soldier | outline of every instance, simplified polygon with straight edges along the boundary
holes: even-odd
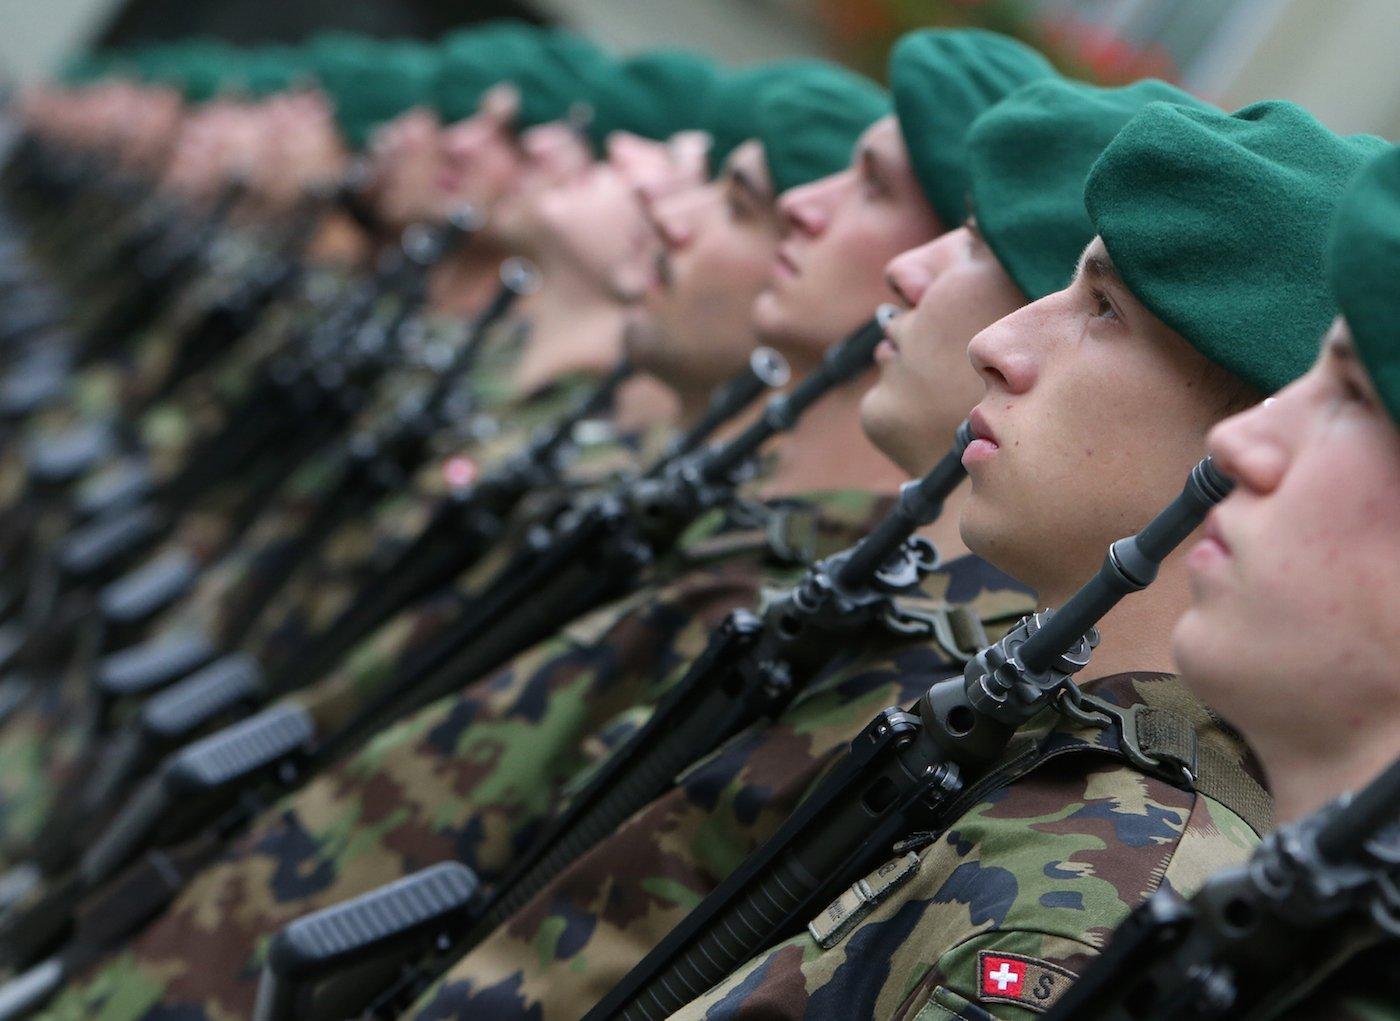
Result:
[[[753,728],[686,772],[683,782],[578,862],[451,971],[441,990],[421,1000],[425,1019],[486,1010],[504,1017],[528,1005],[550,1016],[567,1016],[571,1004],[592,1003],[737,861],[768,837],[832,760],[882,706],[915,701],[931,676],[951,672],[957,661],[933,642],[887,640],[869,644],[816,679],[773,726]],[[978,120],[969,134],[965,169],[955,159],[929,174],[936,159],[951,160],[923,131],[905,129],[914,166],[929,198],[951,217],[969,194],[974,214],[965,225],[893,260],[886,271],[890,287],[912,311],[894,322],[880,360],[880,379],[861,403],[864,429],[910,474],[923,472],[983,388],[965,357],[966,344],[984,327],[1063,286],[1075,259],[1094,233],[1083,210],[1082,189],[1090,166],[1118,127],[1147,102],[1164,99],[1191,102],[1182,92],[1156,82],[1109,92],[1053,81],[1025,87]],[[992,566],[969,554],[957,533],[958,511],[968,495],[965,488],[947,499],[940,521],[925,533],[935,538],[945,566],[933,581],[947,598],[970,602],[985,620],[1007,619],[1026,608]],[[923,56],[912,39],[895,52],[891,76],[902,121],[922,126],[945,108],[913,74]],[[586,928],[586,935],[561,946],[553,958],[523,952],[563,925]],[[669,900],[651,892],[664,884]]]
[[[685,542],[671,582],[665,575],[622,603],[584,618],[496,676],[412,716],[263,819],[125,954],[95,972],[56,1004],[55,1010],[83,1010],[120,996],[123,1016],[137,1016],[160,1003],[204,1011],[247,1011],[254,991],[259,938],[291,918],[443,857],[460,857],[493,876],[508,866],[516,848],[527,843],[558,795],[559,784],[606,747],[608,720],[656,694],[697,650],[710,626],[735,605],[751,603],[764,582],[781,583],[794,569],[771,551],[765,527],[720,514]],[[857,134],[888,108],[882,93],[867,82],[834,69],[804,67],[800,73],[773,75],[765,90],[743,81],[750,101],[773,91],[775,103],[725,104],[751,118],[741,137],[758,136],[771,151],[759,165],[767,179],[790,187],[843,166]],[[859,489],[878,484],[890,474],[872,455],[851,462],[846,490],[831,495],[813,493],[783,504],[777,535],[793,544],[784,556],[810,555],[809,544],[845,546],[868,520],[877,499]],[[326,687],[356,697],[384,676],[442,614],[441,608],[405,614],[364,645]],[[771,193],[754,192],[754,228],[734,232],[741,250],[757,245],[766,259],[777,240]],[[847,266],[875,300],[883,251]],[[222,903],[234,888],[243,907],[209,927],[205,906]],[[809,428],[783,445],[798,452],[822,442],[820,428]],[[724,231],[731,214],[716,204],[705,226],[706,233]],[[827,342],[833,343],[857,322],[831,322]],[[751,326],[743,320],[715,327],[752,337]],[[201,967],[169,969],[171,961],[189,961],[195,944]],[[593,747],[580,747],[588,734],[596,734]],[[905,247],[897,237],[884,245]]]
[[[932,643],[891,652],[888,640],[856,669],[839,672],[810,699],[791,727],[775,734],[745,734],[690,772],[679,790],[584,859],[452,971],[447,985],[425,997],[424,1015],[573,1016],[594,1000],[774,825],[831,757],[850,725],[889,696],[891,659],[903,668],[948,669],[950,652]],[[1008,40],[975,33],[916,34],[894,58],[902,91],[899,121],[887,117],[865,133],[847,170],[781,197],[788,237],[777,258],[792,266],[755,305],[755,319],[770,326],[762,333],[801,359],[811,359],[818,307],[842,266],[850,289],[855,254],[907,214],[898,207],[915,205],[940,226],[959,218],[968,177],[962,138],[970,121],[1017,82],[1050,73],[1041,59]],[[733,262],[712,246],[721,190],[656,203],[653,212],[668,246],[653,307],[664,321],[677,321],[693,308],[668,292],[710,263]],[[939,596],[969,604],[970,616],[992,620],[1021,613],[1030,605],[1027,591],[975,557],[959,557],[954,545],[947,569],[933,579]],[[758,151],[742,144],[730,156],[729,202],[739,204],[740,223],[753,218],[753,190],[765,183]],[[856,441],[856,406],[841,417],[823,415],[826,453],[839,463],[845,460],[837,444]],[[939,295],[964,314],[990,322],[1005,310],[1002,297],[985,302],[981,293],[960,307],[961,278]],[[950,434],[972,398],[934,396]],[[955,231],[934,244],[940,254],[967,248],[967,233]],[[880,284],[863,293],[865,309],[888,293]],[[664,356],[676,362],[690,351],[686,342]]]
[[[1036,586],[1044,603],[1058,605],[1093,572],[1108,542],[1139,527],[1181,483],[1213,422],[1297,377],[1334,310],[1321,276],[1321,242],[1345,180],[1379,144],[1374,138],[1338,138],[1290,103],[1264,103],[1231,115],[1175,104],[1154,102],[1132,117],[1094,164],[1084,191],[1095,235],[1069,286],[1007,317],[973,339],[968,352],[987,389],[972,418],[977,439],[964,455],[973,483],[960,520],[964,541]],[[684,1017],[1033,1017],[1055,1001],[1126,913],[1161,883],[1193,890],[1212,869],[1243,860],[1269,813],[1262,789],[1247,774],[1245,750],[1170,676],[1170,631],[1186,599],[1185,567],[1174,555],[1151,588],[1121,603],[1103,621],[1104,640],[1080,678],[1089,690],[1122,706],[1170,707],[1196,730],[1194,784],[1151,776],[1111,760],[1083,732],[1051,717],[1025,734],[1042,751],[1011,771],[1005,761],[954,810],[948,827],[906,844],[896,878],[838,928],[815,919],[808,932],[773,947],[678,1014]],[[1057,753],[1046,763],[1047,746],[1066,739],[1088,754]],[[1027,112],[1010,100],[1004,115],[1019,121]],[[1014,131],[1005,152],[1019,153]]]
[[[77,762],[82,743],[78,736],[85,728],[82,706],[89,698],[86,673],[82,669],[67,672],[42,699],[30,699],[23,711],[6,716],[0,742],[6,756],[4,842],[11,853],[26,846],[47,815],[57,784]],[[146,440],[144,455],[155,463],[157,475],[173,476],[200,434],[197,424],[209,429],[223,420],[221,409],[233,405],[232,378],[251,377],[268,352],[268,336],[256,330],[243,340],[234,339],[224,357],[214,359],[206,371],[193,374],[166,400],[155,405],[136,429]],[[203,504],[203,513],[184,517],[165,548],[189,550],[214,570],[216,557],[233,535],[236,515],[228,511],[254,483],[245,476],[224,487],[223,500]],[[251,549],[265,553],[272,541],[295,533],[296,512],[305,513],[312,505],[305,480],[294,472],[283,499],[274,501],[249,538]],[[141,356],[131,368],[120,363],[87,371],[88,376],[125,368],[127,397],[133,404],[154,382],[144,382],[135,369],[159,367],[169,361],[179,333],[179,323],[158,322],[147,337],[137,339]],[[217,608],[231,617],[239,616],[226,591],[245,578],[250,558],[246,548],[226,562],[191,599],[202,610]],[[197,625],[186,605],[169,613],[160,630],[188,629]],[[306,129],[308,139],[321,124],[316,109],[293,112],[292,123]],[[256,152],[263,130],[285,125],[278,117],[248,124],[254,130],[246,146]],[[310,174],[324,174],[333,164],[334,155],[319,160],[313,152],[305,164]],[[377,79],[385,94],[409,103],[413,97],[393,90],[394,78]],[[349,97],[341,97],[338,107],[347,119],[353,109]],[[197,622],[215,636],[215,624],[205,615]],[[216,383],[226,389],[222,403],[211,392]],[[215,137],[235,142],[218,129]],[[205,165],[199,176],[214,169]],[[317,464],[308,473],[316,478]],[[190,173],[200,170],[198,159]],[[284,171],[296,169],[282,162]]]
[[[73,381],[74,405],[91,422],[126,414],[132,421],[131,433],[141,438],[140,450],[126,454],[153,463],[152,473],[173,472],[200,433],[198,426],[221,421],[218,405],[209,398],[217,380],[231,402],[236,378],[252,376],[257,359],[266,355],[266,335],[253,335],[242,345],[233,337],[226,352],[208,359],[207,371],[190,373],[174,388],[169,372],[181,339],[200,313],[238,281],[236,272],[221,280],[213,273],[172,303],[170,313],[130,340],[129,347],[84,368]],[[76,750],[71,738],[83,727],[75,707],[85,699],[86,678],[78,671],[68,678],[69,689],[50,692],[40,705],[31,703],[24,713],[7,715],[3,729],[6,760],[3,826],[8,844],[21,846],[43,819],[54,781]],[[261,129],[296,127],[308,150],[287,146],[265,153],[265,162],[286,179],[316,180],[334,167],[337,150],[321,107],[291,98],[287,110],[270,110]],[[189,154],[198,146],[182,135],[170,167],[186,158],[200,177],[217,174],[216,163]],[[196,518],[194,531],[182,537],[183,544],[203,556],[215,551],[219,529],[207,532]],[[249,232],[229,246],[256,255],[259,238]],[[41,436],[52,415],[43,414],[33,427]],[[151,403],[164,386],[171,388],[167,399]],[[16,525],[9,541],[23,538],[26,532]],[[186,118],[186,129],[192,129],[195,115]],[[14,444],[7,453],[17,455],[21,444]],[[275,209],[281,197],[269,196]],[[68,415],[66,406],[53,415]]]
[[[550,421],[578,400],[619,357],[624,309],[607,276],[589,279],[633,252],[596,243],[628,237],[621,225],[631,216],[636,231],[645,228],[633,196],[622,186],[623,177],[603,164],[590,180],[610,182],[609,192],[581,201],[567,189],[561,196],[574,215],[542,220],[532,212],[540,201],[559,203],[554,190],[577,164],[553,159],[538,145],[521,162],[527,198],[511,196],[518,226],[508,240],[524,245],[544,267],[549,280],[527,312],[532,334],[521,355],[517,344],[489,355],[470,375],[477,429],[491,423],[489,442],[457,442],[453,462],[490,465],[522,446],[532,427]],[[268,672],[283,664],[345,609],[369,568],[406,542],[444,488],[442,466],[434,462],[411,492],[397,493],[375,503],[367,514],[344,523],[325,542],[325,549],[284,584],[276,600],[259,582],[260,574],[297,554],[307,538],[301,534],[337,450],[330,449],[297,472],[235,550],[207,571],[196,591],[159,621],[151,646],[197,630],[221,648],[238,639]],[[45,814],[54,778],[75,762],[72,738],[54,742],[52,726],[76,728],[81,714],[58,712],[47,706],[12,721],[9,834],[13,845],[21,848]],[[653,386],[624,392],[618,411],[631,434],[660,424],[670,408],[669,398]],[[556,95],[598,93],[596,84],[565,80],[550,85]],[[395,152],[376,154],[389,182],[397,179]],[[590,445],[589,456],[597,471],[609,463],[600,440]],[[31,764],[39,737],[51,740],[41,771]],[[381,190],[376,205],[391,219],[398,200]],[[607,218],[609,231],[579,220],[590,213]],[[667,174],[651,173],[651,187],[671,187]],[[235,621],[248,621],[257,602],[257,622],[235,631]],[[684,118],[688,110],[672,102],[666,112]],[[525,134],[549,132],[554,124],[528,128]],[[571,238],[594,243],[581,252]],[[537,102],[534,109],[542,116],[551,108]],[[630,453],[631,439],[624,433],[624,451]],[[83,698],[81,676],[74,697]],[[657,80],[654,97],[665,97]],[[656,131],[657,118],[642,126]],[[613,123],[633,123],[615,114]]]
[[[1389,613],[1400,587],[1400,350],[1395,327],[1400,318],[1400,150],[1393,148],[1366,166],[1341,203],[1329,245],[1328,278],[1341,310],[1311,370],[1272,399],[1217,426],[1207,438],[1215,462],[1236,481],[1236,490],[1211,516],[1187,560],[1193,600],[1173,632],[1173,648],[1184,680],[1241,731],[1258,755],[1276,802],[1278,822],[1290,823],[1372,780],[1400,754],[1400,692],[1395,669],[1400,647]],[[1394,981],[1395,944],[1392,940],[1357,958],[1287,1016],[1291,1018],[1379,1019],[1400,1016]]]

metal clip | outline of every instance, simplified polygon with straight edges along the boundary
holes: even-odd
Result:
[[[1189,790],[1195,788],[1197,778],[1189,765],[1177,759],[1148,754],[1143,748],[1139,737],[1138,714],[1145,706],[1137,705],[1124,709],[1106,701],[1084,693],[1071,681],[1066,681],[1057,698],[1057,709],[1065,716],[1079,725],[1095,727],[1102,730],[1113,728],[1118,739],[1119,748],[1131,764],[1145,772],[1160,776],[1174,783],[1184,781]]]

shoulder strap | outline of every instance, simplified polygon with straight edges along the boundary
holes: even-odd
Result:
[[[1272,828],[1272,800],[1261,784],[1222,748],[1212,742],[1201,740],[1197,728],[1186,715],[1173,709],[1139,703],[1124,709],[1083,695],[1084,709],[1112,717],[1113,725],[1105,726],[1103,720],[1064,720],[1037,734],[1028,733],[1013,743],[1004,763],[976,785],[980,794],[988,787],[1002,787],[1037,769],[1046,762],[1069,755],[1092,755],[1112,758],[1181,789],[1192,790],[1222,804],[1241,819],[1258,836]]]
[[[1137,706],[1137,742],[1140,750],[1149,757],[1183,764],[1192,777],[1194,789],[1220,803],[1240,817],[1258,836],[1271,829],[1273,814],[1272,800],[1259,782],[1215,744],[1198,741],[1196,731],[1185,717],[1169,709]]]

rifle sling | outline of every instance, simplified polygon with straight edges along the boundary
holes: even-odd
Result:
[[[1185,765],[1192,773],[1190,789],[1223,805],[1246,823],[1257,836],[1272,828],[1272,799],[1260,784],[1221,749],[1200,740],[1190,717],[1174,708],[1139,703],[1127,709],[1137,717],[1137,747],[1149,757],[1161,760],[1168,766],[1158,777],[1178,787],[1185,787],[1175,765]],[[1022,778],[1046,762],[1070,754],[1095,753],[1112,757],[1137,768],[1122,746],[1118,732],[1113,727],[1086,737],[1083,727],[1057,727],[1042,736],[1028,734],[1014,739],[1000,765],[973,784],[958,800],[959,804]],[[944,816],[951,824],[962,812],[956,812]]]
[[[1195,730],[1184,716],[1170,709],[1143,707],[1138,712],[1138,742],[1143,751],[1151,756],[1193,765],[1194,789],[1228,808],[1238,816],[1258,835],[1272,828],[1273,811],[1271,798],[1263,786],[1214,744],[1198,742]]]

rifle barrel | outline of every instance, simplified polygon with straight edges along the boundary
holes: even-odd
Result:
[[[1049,618],[1048,622],[1019,649],[1022,663],[1033,674],[1047,670],[1127,594],[1143,589],[1154,579],[1162,561],[1199,525],[1211,508],[1230,492],[1234,484],[1206,457],[1194,467],[1180,495],[1137,534],[1115,542],[1097,574]]]
[[[972,437],[969,423],[965,420],[957,429],[953,446],[923,478],[906,483],[901,489],[898,502],[890,512],[858,545],[837,573],[837,583],[849,588],[865,584],[903,544],[915,530],[937,519],[948,496],[966,478],[966,470],[961,462],[961,457]]]
[[[1326,859],[1335,863],[1353,859],[1368,840],[1381,830],[1400,822],[1400,759],[1396,759],[1377,777],[1355,794],[1353,798],[1319,829],[1317,837],[1318,852]]]
[[[692,427],[676,439],[667,453],[668,460],[684,455],[696,449],[723,423],[739,413],[768,389],[777,389],[786,385],[790,378],[790,368],[781,354],[768,347],[759,347],[752,352],[747,366],[736,378],[716,389],[704,413]]]
[[[768,439],[791,426],[814,403],[833,388],[853,378],[870,366],[876,346],[884,337],[883,327],[873,318],[860,327],[827,354],[818,368],[802,379],[791,392],[771,399],[759,420],[730,442],[713,451],[700,469],[705,482],[721,482],[757,452]]]

